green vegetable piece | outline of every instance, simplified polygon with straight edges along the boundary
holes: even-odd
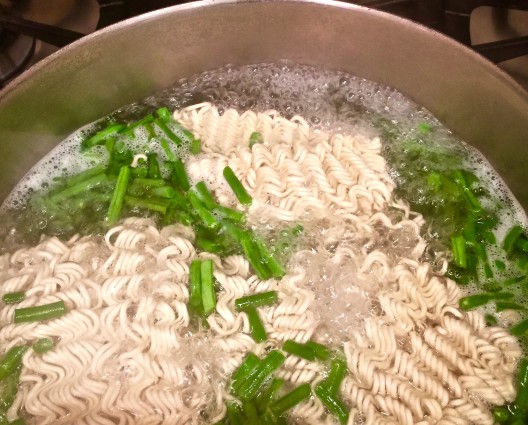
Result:
[[[198,194],[201,199],[201,200],[207,209],[212,210],[218,206],[216,202],[204,181],[201,181],[197,183],[195,187]]]
[[[273,399],[283,386],[285,382],[284,379],[274,377],[268,385],[264,390],[260,392],[256,399],[257,408],[261,413],[265,411],[268,405]]]
[[[514,225],[508,232],[504,239],[503,244],[503,248],[508,254],[512,252],[514,248],[515,244],[515,243],[520,236],[521,236],[523,232],[523,228],[519,225]]]
[[[153,114],[149,114],[134,123],[130,123],[125,131],[125,132],[128,136],[133,137],[134,133],[134,130],[142,126],[146,126],[147,124],[151,124],[154,120]]]
[[[273,254],[267,249],[263,241],[259,238],[255,238],[255,243],[257,247],[260,254],[262,260],[269,271],[274,278],[279,279],[283,277],[285,273],[285,271],[281,264],[277,261]]]
[[[239,367],[232,375],[232,387],[236,388],[240,387],[245,380],[251,373],[260,362],[260,359],[252,352],[248,353]]]
[[[464,269],[467,268],[466,242],[465,238],[461,235],[456,235],[451,237],[451,249],[453,256],[453,260],[456,266]]]
[[[311,389],[309,384],[305,383],[296,388],[270,404],[270,408],[275,414],[279,416],[285,413],[294,407],[302,401],[310,397],[311,395]]]
[[[15,309],[14,323],[18,324],[19,323],[40,321],[57,318],[65,315],[67,311],[64,301],[57,301],[57,302],[39,306]]]
[[[503,261],[499,260],[495,260],[494,263],[496,267],[499,271],[504,271],[506,269],[506,265]]]
[[[201,272],[201,260],[192,260],[189,271],[189,290],[190,294],[189,299],[189,303],[193,310],[199,313],[199,314],[203,314],[202,301],[202,295]]]
[[[160,166],[157,158],[157,154],[155,153],[150,153],[147,155],[148,161],[148,177],[151,179],[161,179],[161,175]]]
[[[349,414],[348,410],[339,397],[332,394],[330,392],[325,386],[321,385],[316,385],[314,392],[319,398],[328,410],[338,418],[339,422],[343,425],[347,423]]]
[[[489,326],[495,326],[499,323],[498,322],[496,318],[496,317],[491,314],[487,314],[483,317],[485,317],[486,324]]]
[[[254,307],[248,307],[243,311],[247,314],[250,326],[250,331],[254,340],[258,343],[262,342],[267,340],[267,334],[265,330],[264,326],[257,311]]]
[[[81,144],[81,151],[84,151],[96,145],[103,144],[107,138],[116,134],[123,132],[127,128],[127,124],[114,124],[96,133],[92,136],[84,140]]]
[[[431,130],[431,125],[425,122],[423,122],[419,124],[418,127],[419,132],[423,134],[428,134]]]
[[[183,191],[187,191],[190,187],[189,180],[183,163],[181,159],[177,159],[176,161],[172,162],[172,169],[173,173],[172,174],[173,184],[174,184]]]
[[[105,171],[104,167],[100,164],[88,169],[70,177],[66,182],[66,186],[70,187],[78,184],[95,176],[99,175]]]
[[[7,377],[16,371],[21,363],[23,356],[28,349],[28,347],[24,346],[14,346],[8,350],[4,356],[0,360],[0,381],[3,381]]]
[[[269,270],[263,262],[258,247],[255,242],[252,234],[248,232],[242,232],[237,234],[243,250],[246,257],[259,278],[259,279],[264,280],[270,279],[273,276]]]
[[[524,321],[519,322],[510,328],[510,333],[515,336],[520,336],[525,334],[528,330],[528,319],[522,320]]]
[[[201,140],[197,139],[193,139],[191,143],[191,149],[190,149],[192,154],[195,155],[199,154],[202,150],[201,145]]]
[[[42,354],[51,350],[54,346],[55,345],[53,340],[49,338],[42,338],[33,344],[33,349],[36,353],[41,354]]]
[[[175,189],[170,186],[164,186],[160,187],[157,187],[150,190],[150,195],[161,198],[167,199],[171,199],[175,197]]]
[[[316,358],[320,359],[321,360],[327,360],[330,356],[330,350],[326,347],[323,345],[313,341],[306,341],[305,346],[311,349],[315,354]]]
[[[231,167],[226,166],[223,171],[224,177],[235,195],[240,203],[244,205],[251,205],[252,201],[252,197],[248,193],[240,181],[235,174]]]
[[[292,354],[298,357],[305,359],[309,361],[313,361],[317,358],[315,352],[304,344],[299,343],[293,340],[286,340],[283,345],[283,350],[288,353]]]
[[[187,192],[187,197],[190,203],[194,210],[193,212],[197,215],[206,227],[210,229],[214,229],[219,227],[219,223],[215,217],[205,206],[194,191]]]
[[[285,362],[285,357],[282,353],[276,350],[273,350],[259,363],[246,379],[242,385],[236,390],[236,394],[243,400],[249,400],[253,399],[266,379]]]
[[[468,311],[486,304],[491,300],[489,294],[477,294],[479,295],[474,295],[463,297],[459,300],[459,305],[462,310]]]
[[[331,364],[331,369],[328,376],[324,382],[323,386],[324,385],[331,395],[335,396],[337,395],[342,382],[348,370],[346,362],[340,359],[334,359]]]
[[[522,275],[512,278],[508,279],[504,281],[504,285],[508,286],[518,284],[524,281],[527,277],[526,275]]]
[[[254,308],[268,305],[272,305],[276,303],[278,299],[278,295],[276,291],[267,291],[239,298],[235,300],[235,307],[237,311],[241,311],[247,309],[249,306]]]
[[[178,146],[182,145],[182,140],[172,131],[162,119],[155,119],[154,122],[169,139],[170,140]]]
[[[496,301],[496,310],[497,312],[501,312],[505,310],[524,310],[525,308],[524,306],[514,302],[506,301]]]
[[[0,395],[0,414],[5,413],[12,405],[16,397],[18,391],[21,369],[22,371],[22,365],[19,363],[15,370],[6,377],[3,381],[3,389]]]
[[[15,304],[21,302],[25,297],[25,292],[23,291],[19,291],[17,292],[13,292],[4,294],[2,298],[3,302],[6,304]]]
[[[201,282],[202,302],[203,312],[205,316],[207,316],[216,310],[216,295],[214,286],[213,265],[213,261],[210,259],[201,262]]]
[[[177,161],[177,157],[172,150],[169,145],[169,143],[166,139],[162,138],[160,140],[160,144],[168,159],[170,164],[176,161]]]
[[[259,414],[256,406],[253,400],[249,401],[245,401],[242,406],[242,410],[245,417],[246,417],[246,422],[244,423],[251,425],[259,425],[260,423]]]
[[[129,207],[134,208],[144,209],[163,214],[167,214],[166,213],[168,206],[168,202],[163,199],[144,199],[127,195],[124,198],[124,203],[126,203]]]
[[[122,166],[120,170],[116,184],[110,204],[107,215],[107,221],[108,225],[112,226],[119,220],[121,216],[122,208],[125,198],[130,177],[130,166]]]
[[[51,201],[57,203],[72,197],[83,193],[101,185],[109,180],[106,174],[102,173],[95,176],[89,178],[65,189],[49,197]]]
[[[257,132],[253,132],[250,136],[249,141],[249,148],[251,148],[256,144],[263,143],[263,137],[261,133]]]
[[[238,223],[241,223],[245,221],[245,214],[242,212],[235,209],[230,208],[219,205],[217,205],[214,209],[214,211],[218,213],[221,217],[231,220]]]
[[[496,407],[492,409],[492,414],[495,421],[500,424],[505,423],[509,420],[510,416],[510,413],[507,408],[503,407]]]
[[[167,123],[167,122],[171,122],[173,120],[172,115],[166,106],[165,107],[159,108],[156,112],[157,116],[162,120]]]
[[[235,403],[228,403],[226,407],[227,407],[227,417],[229,421],[229,425],[246,425],[246,422],[244,417],[243,417],[241,409],[239,405]]]
[[[515,241],[514,246],[514,247],[520,250],[525,253],[528,253],[528,240],[525,239],[520,237]]]

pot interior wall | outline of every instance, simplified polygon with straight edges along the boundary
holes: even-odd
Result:
[[[439,34],[396,17],[356,6],[341,3],[298,1],[237,2],[227,1],[188,4],[151,13],[119,24],[87,37],[52,56],[23,75],[0,94],[0,153],[4,161],[0,171],[0,199],[4,198],[31,166],[76,128],[107,114],[119,107],[152,94],[175,83],[179,78],[229,63],[237,65],[289,59],[296,62],[344,71],[394,87],[427,108],[456,133],[483,152],[506,181],[524,208],[528,210],[528,186],[523,183],[528,155],[528,94],[492,65],[470,51]]]

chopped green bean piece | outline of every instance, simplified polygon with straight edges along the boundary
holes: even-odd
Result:
[[[104,167],[100,164],[79,173],[69,178],[66,182],[66,186],[70,187],[82,182],[92,177],[99,175],[105,171]]]
[[[267,291],[263,292],[254,294],[239,298],[235,300],[235,307],[237,311],[241,311],[249,307],[255,308],[267,305],[272,305],[276,303],[278,299],[278,295],[276,291]]]
[[[510,417],[510,413],[507,408],[503,407],[494,407],[492,411],[493,418],[494,418],[496,422],[500,424],[503,423],[507,422]]]
[[[331,369],[328,376],[324,382],[325,386],[331,395],[337,395],[342,382],[348,370],[346,362],[340,359],[334,359],[331,364]]]
[[[264,280],[270,279],[272,275],[270,271],[262,261],[262,258],[257,245],[255,243],[253,238],[251,234],[247,232],[242,232],[240,235],[240,242],[243,250],[249,262],[259,278],[259,279]]]
[[[155,119],[154,122],[162,131],[168,138],[178,146],[182,145],[182,140],[171,130],[163,120],[159,119]]]
[[[124,203],[126,203],[129,207],[134,208],[144,209],[165,214],[168,207],[168,203],[163,199],[145,199],[126,195],[124,198]]]
[[[244,205],[249,205],[252,203],[252,199],[240,181],[236,176],[233,170],[228,166],[226,166],[223,171],[224,177],[235,195],[240,203]]]
[[[311,396],[311,389],[309,384],[305,383],[296,388],[270,404],[270,408],[275,414],[280,416],[288,411],[304,400]]]
[[[210,259],[201,262],[201,282],[202,302],[203,312],[205,316],[207,316],[216,310],[216,296],[214,284],[213,269],[213,261]]]
[[[191,143],[191,153],[194,155],[201,153],[201,140],[197,139],[193,139]]]
[[[15,372],[21,363],[23,356],[28,349],[28,347],[24,346],[15,346],[10,348],[2,358],[0,358],[0,381],[4,380],[8,376]]]
[[[254,307],[248,307],[243,311],[247,314],[250,326],[250,330],[253,338],[255,342],[259,343],[267,340],[267,334],[258,312]]]
[[[173,175],[172,173],[173,182],[177,187],[184,191],[186,191],[190,188],[190,184],[188,178],[184,165],[181,159],[177,159],[176,161],[172,162],[172,167]]]
[[[245,401],[242,405],[242,409],[244,414],[246,418],[246,422],[245,423],[249,425],[259,425],[260,421],[258,411],[256,406],[253,400],[249,400],[251,401]]]
[[[323,345],[313,341],[307,341],[304,346],[306,346],[313,350],[317,358],[321,360],[327,360],[330,356],[330,352],[328,348]]]
[[[33,350],[37,353],[41,354],[51,350],[54,346],[54,343],[52,339],[48,338],[42,338],[33,344]]]
[[[204,181],[201,181],[196,184],[195,188],[203,203],[210,211],[216,207],[217,207],[217,202],[216,202]]]
[[[486,324],[489,326],[496,326],[498,322],[496,318],[496,317],[491,314],[487,314],[483,317],[485,317]]]
[[[219,227],[219,223],[215,217],[205,206],[199,198],[197,194],[192,191],[187,192],[187,197],[194,210],[194,212],[201,220],[207,228],[214,229]]]
[[[76,184],[68,187],[61,191],[51,196],[50,195],[50,200],[55,203],[60,202],[68,198],[81,194],[85,192],[101,185],[109,180],[106,174],[101,173],[97,175],[92,177],[91,177]]]
[[[96,133],[92,136],[84,140],[81,144],[81,150],[83,151],[92,147],[96,145],[103,144],[107,138],[116,134],[123,132],[128,126],[124,124],[116,124],[108,127]]]
[[[260,392],[256,399],[257,408],[260,412],[264,412],[268,405],[283,386],[285,382],[284,379],[274,377],[264,390]]]
[[[500,271],[504,271],[506,269],[506,265],[503,261],[499,260],[495,260],[494,263],[498,270]]]
[[[23,291],[19,291],[17,292],[13,292],[4,294],[2,298],[3,302],[6,304],[15,304],[21,302],[25,297],[25,292]]]
[[[156,113],[159,118],[165,122],[171,122],[173,118],[172,119],[172,115],[170,112],[167,107],[162,107],[157,110]]]
[[[459,305],[461,309],[467,311],[479,307],[488,303],[491,299],[489,294],[476,294],[478,295],[473,295],[460,298]]]
[[[292,354],[296,356],[313,362],[316,358],[315,352],[304,344],[299,343],[293,340],[286,340],[283,345],[283,350],[288,353]]]
[[[253,399],[264,382],[270,375],[284,363],[286,357],[279,351],[273,350],[259,363],[246,379],[244,382],[235,392],[242,400],[249,400]]]
[[[233,373],[232,378],[232,388],[238,388],[242,385],[245,380],[251,373],[260,362],[260,360],[255,354],[251,352],[247,354],[242,363],[237,370]]]
[[[150,194],[153,196],[162,198],[166,199],[170,199],[175,197],[175,189],[170,186],[163,186],[161,187],[157,187],[150,190]]]
[[[161,175],[160,166],[157,158],[157,154],[155,153],[150,153],[147,155],[148,161],[148,177],[151,179],[161,179]]]
[[[513,250],[515,243],[520,236],[521,236],[523,232],[523,228],[519,225],[514,225],[508,232],[503,242],[503,248],[506,253],[511,253]]]
[[[283,277],[285,273],[285,271],[281,264],[277,261],[273,254],[267,249],[263,241],[259,238],[255,238],[255,243],[258,248],[261,258],[267,268],[271,273],[274,278],[279,279]]]
[[[514,244],[514,247],[524,252],[524,253],[528,253],[528,240],[525,239],[520,237],[520,238],[517,239]]]
[[[127,189],[129,183],[130,175],[130,166],[122,166],[120,170],[107,215],[107,221],[110,226],[114,225],[121,217],[122,207],[124,202]]]
[[[242,413],[241,409],[239,405],[235,403],[228,403],[227,406],[227,416],[230,425],[247,425],[243,416]]]
[[[497,312],[501,312],[505,310],[524,310],[525,308],[524,306],[514,302],[506,301],[496,301],[496,310]]]
[[[172,150],[169,145],[169,143],[166,139],[162,138],[160,140],[160,144],[167,157],[171,164],[179,159],[177,157]]]
[[[190,292],[189,300],[189,304],[194,310],[200,314],[203,314],[202,301],[201,269],[201,260],[192,260],[189,271],[189,294]]]
[[[465,237],[461,235],[451,236],[451,250],[453,255],[453,259],[456,266],[462,268],[467,268],[466,242]]]
[[[510,328],[510,331],[512,335],[517,336],[525,335],[528,330],[528,319],[522,320],[524,321],[519,322]]]
[[[348,420],[348,410],[338,396],[332,395],[326,387],[322,385],[316,385],[314,392],[319,398],[328,410],[337,417],[341,424],[346,424]]]
[[[133,123],[130,123],[127,127],[125,131],[126,134],[132,137],[133,137],[134,131],[137,128],[142,126],[146,126],[146,124],[151,124],[154,120],[154,118],[152,114],[148,114],[148,115]]]
[[[63,316],[66,312],[66,307],[64,301],[59,301],[57,302],[39,306],[15,309],[14,323],[18,323],[39,321],[57,318]]]
[[[6,377],[3,381],[3,389],[0,395],[0,414],[6,412],[12,405],[16,397],[18,390],[20,378],[20,374],[23,366],[19,363],[15,370]]]
[[[249,148],[251,148],[256,144],[263,143],[263,137],[261,133],[257,132],[253,132],[250,136],[249,143]]]
[[[236,222],[243,222],[245,219],[245,214],[242,212],[235,209],[230,208],[219,205],[215,206],[214,211],[216,212],[224,218],[235,221]]]

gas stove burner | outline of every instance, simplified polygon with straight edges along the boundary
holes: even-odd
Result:
[[[32,37],[20,34],[0,27],[0,86],[3,86],[11,78],[21,72],[26,66],[29,61],[32,57],[35,49],[36,40]]]

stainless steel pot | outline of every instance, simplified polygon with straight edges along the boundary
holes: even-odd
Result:
[[[299,63],[341,70],[394,87],[427,108],[456,133],[483,152],[505,180],[524,208],[528,211],[528,185],[524,180],[528,170],[528,93],[495,66],[453,40],[404,19],[358,6],[330,1],[253,1],[245,2],[208,0],[165,9],[128,20],[82,39],[43,61],[16,80],[0,94],[0,156],[3,160],[0,169],[0,199],[4,198],[14,185],[37,160],[75,129],[109,113],[119,107],[170,86],[182,77],[230,63],[237,65],[289,59]]]

